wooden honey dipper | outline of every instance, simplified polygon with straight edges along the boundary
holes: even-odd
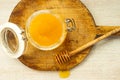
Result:
[[[64,51],[63,51],[55,56],[55,60],[56,60],[58,64],[63,64],[67,62],[71,59],[71,57],[75,55],[79,52],[84,50],[89,47],[93,45],[99,41],[100,41],[112,35],[113,34],[114,34],[120,31],[120,28],[117,28],[103,35],[98,38],[94,39],[96,40],[91,41],[80,47],[70,52]]]

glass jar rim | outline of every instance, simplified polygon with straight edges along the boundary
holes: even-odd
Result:
[[[52,11],[48,10],[40,10],[35,12],[28,18],[28,19],[26,23],[26,35],[31,44],[35,47],[41,50],[51,50],[55,49],[61,45],[64,41],[66,37],[67,31],[66,32],[66,27],[63,19],[59,16],[57,15],[59,14],[54,14]],[[49,46],[42,46],[35,42],[30,36],[28,28],[32,19],[36,16],[40,14],[45,14],[43,13],[47,13],[52,15],[56,17],[61,21],[63,29],[62,35],[59,40],[55,43]]]

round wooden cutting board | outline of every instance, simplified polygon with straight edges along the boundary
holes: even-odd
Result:
[[[94,21],[90,13],[87,9],[80,1],[81,0],[21,0],[14,9],[10,17],[9,21],[14,23],[21,27],[21,28],[25,29],[25,25],[27,20],[32,13],[39,10],[46,10],[44,9],[55,11],[53,12],[61,15],[65,18],[73,18],[75,21],[77,29],[72,32],[69,32],[66,39],[62,45],[56,49],[49,51],[43,51],[38,49],[31,45],[32,44],[28,41],[26,49],[22,56],[19,59],[22,63],[29,67],[33,69],[40,70],[68,70],[75,67],[77,65],[82,62],[89,53],[90,52],[90,48],[87,49],[82,52],[81,52],[77,55],[72,58],[68,63],[61,65],[56,64],[55,59],[54,60],[55,56],[53,56],[61,51],[66,50],[70,51],[74,50],[79,47],[92,40],[96,37],[96,30]]]

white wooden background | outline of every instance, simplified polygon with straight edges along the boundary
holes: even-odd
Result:
[[[120,36],[116,37],[111,37],[104,40],[103,40],[95,45],[91,51],[89,56],[87,57],[83,63],[71,70],[71,76],[68,78],[64,79],[65,80],[120,80]],[[33,70],[23,65],[22,63],[15,59],[10,58],[3,53],[1,49],[0,51],[0,80],[63,80],[63,79],[59,78],[58,72],[54,72],[48,71],[50,72],[44,71],[39,71]],[[81,0],[87,7],[89,9],[93,16],[97,25],[120,25],[120,0]],[[15,6],[20,0],[0,0],[0,24],[1,24],[8,21],[9,17],[11,12]]]

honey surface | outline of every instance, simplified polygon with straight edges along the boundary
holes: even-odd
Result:
[[[38,44],[42,46],[49,46],[59,41],[59,40],[62,35],[63,29],[62,21],[59,20],[61,19],[59,19],[55,16],[49,13],[44,13],[40,14],[36,16],[31,20],[30,25],[28,30],[29,30],[30,37],[33,39],[31,40],[33,40]]]

